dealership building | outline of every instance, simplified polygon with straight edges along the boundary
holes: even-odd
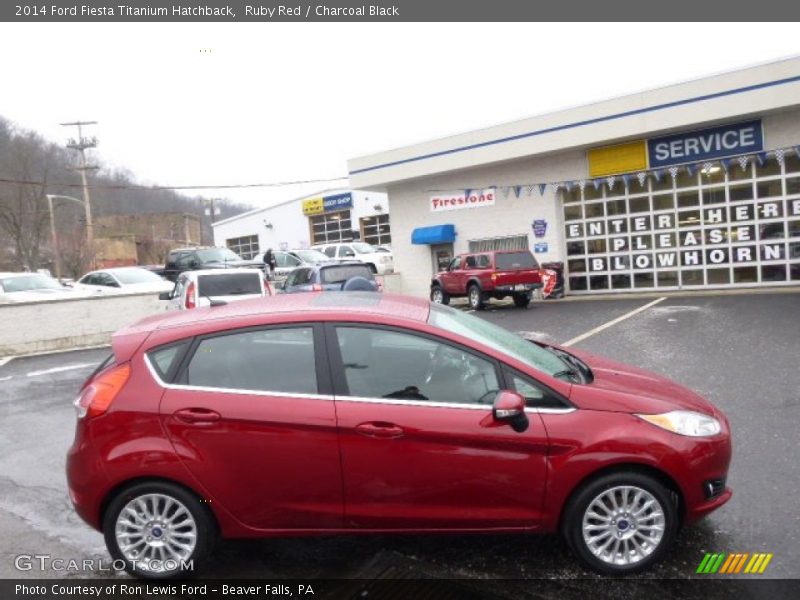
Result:
[[[330,189],[306,196],[296,198],[267,207],[253,210],[212,224],[215,245],[228,247],[245,259],[249,259],[270,249],[283,250],[306,248],[314,244],[358,240],[377,245],[386,245],[392,242],[387,195],[381,192],[344,189]]]
[[[564,263],[567,294],[586,294],[800,285],[800,58],[793,58],[657,89],[349,160],[350,184],[357,189],[388,194],[391,204],[394,261],[400,290],[420,296],[428,293],[431,275],[458,253],[499,249],[529,248],[541,262]]]

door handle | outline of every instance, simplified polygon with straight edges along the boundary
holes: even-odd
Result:
[[[205,424],[210,424],[218,421],[221,419],[221,415],[217,412],[209,409],[199,408],[188,408],[175,411],[174,416],[180,421],[190,424],[196,424],[200,425]]]
[[[405,434],[402,428],[393,423],[383,422],[368,422],[360,424],[355,427],[355,431],[359,434],[364,436],[377,438],[392,439],[401,437]]]

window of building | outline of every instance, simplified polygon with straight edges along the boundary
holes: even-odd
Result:
[[[257,235],[251,235],[237,238],[227,239],[226,244],[227,247],[238,255],[243,259],[247,260],[255,258],[260,252],[258,237]]]
[[[518,235],[512,236],[474,240],[469,240],[469,253],[510,250],[524,250],[528,249],[528,235]]]
[[[750,286],[766,283],[790,283],[800,279],[800,245],[792,241],[800,237],[800,159],[780,163],[771,156],[763,165],[751,160],[743,169],[735,158],[725,170],[717,161],[690,174],[688,169],[680,168],[676,179],[663,170],[659,182],[650,176],[644,187],[630,184],[624,192],[616,185],[612,191],[604,184],[597,194],[591,181],[579,194],[573,190],[563,208],[567,261],[565,274],[569,290],[576,293],[608,292],[646,288],[666,289],[723,286]],[[600,198],[604,199],[605,211],[595,209]],[[475,251],[477,242],[470,242],[470,251]]]
[[[375,246],[391,243],[391,234],[388,214],[380,214],[369,217],[365,217],[361,219],[361,239],[366,243]]]
[[[320,244],[328,242],[344,242],[353,240],[353,235],[351,218],[351,214],[349,210],[314,215],[309,218],[311,233],[312,244]]]

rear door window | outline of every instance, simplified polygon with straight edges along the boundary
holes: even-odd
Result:
[[[198,279],[198,294],[200,297],[209,296],[226,296],[256,294],[261,294],[261,276],[259,272],[253,271],[253,273],[229,273],[200,276]]]
[[[177,343],[151,350],[148,354],[150,363],[161,379],[166,382],[170,382],[177,368],[179,360],[188,345],[188,341]]]
[[[497,253],[495,260],[497,270],[510,270],[537,269],[538,265],[535,259],[531,253],[526,251],[519,252],[509,252]]]
[[[286,393],[316,394],[318,390],[316,373],[313,328],[309,326],[284,328],[274,328],[230,333],[204,339],[199,343],[185,372],[185,383],[194,386]]]

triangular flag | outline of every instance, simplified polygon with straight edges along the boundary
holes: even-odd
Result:
[[[522,186],[517,185],[513,187],[516,198],[519,198],[522,187]]]
[[[603,180],[601,179],[595,179],[592,181],[595,191],[598,191],[602,185]]]
[[[615,176],[611,176],[606,179],[606,181],[609,189],[610,191],[613,187],[616,181],[616,177]]]
[[[560,188],[562,184],[558,182],[554,182],[550,184],[552,185],[551,186],[553,194],[557,194],[557,193]]]
[[[763,167],[767,160],[768,156],[767,152],[758,152],[756,156],[759,166]]]
[[[674,181],[677,177],[678,171],[678,167],[677,167],[674,166],[669,168],[669,172],[673,179]]]
[[[571,181],[567,181],[564,185],[567,192],[570,192],[574,184],[575,183]]]
[[[640,187],[644,187],[647,178],[647,174],[644,172],[638,172],[637,177]]]
[[[584,190],[586,185],[586,181],[582,179],[578,181],[578,185],[582,193]]]
[[[657,169],[652,171],[652,174],[657,183],[661,181],[662,174],[662,171]]]
[[[546,190],[547,184],[545,183],[542,183],[538,184],[539,191],[541,196],[543,196]]]
[[[703,164],[703,173],[708,173],[712,170],[713,166],[713,162],[706,162],[704,163]]]
[[[527,195],[530,197],[532,194],[535,186],[532,184],[526,186]]]
[[[749,161],[749,157],[745,155],[741,156],[740,155],[737,159],[738,163],[742,170],[743,171],[745,171],[747,167]]]
[[[800,146],[794,146],[794,150],[797,156],[800,157]]]
[[[697,165],[693,164],[687,164],[686,167],[687,174],[691,177],[694,176],[697,168]]]
[[[625,188],[627,189],[629,186],[630,176],[627,174],[623,174],[622,177],[624,184]]]
[[[720,160],[720,163],[725,173],[728,173],[731,162],[731,159],[728,159],[724,158]]]
[[[778,163],[782,166],[784,165],[785,155],[785,150],[783,149],[779,149],[775,151],[775,156]]]
[[[471,192],[474,190],[470,189],[465,189],[464,192],[465,199],[468,199],[471,194]]]
[[[510,190],[511,189],[507,186],[505,186],[501,188],[501,192],[502,192],[504,198],[507,198],[509,194]]]

